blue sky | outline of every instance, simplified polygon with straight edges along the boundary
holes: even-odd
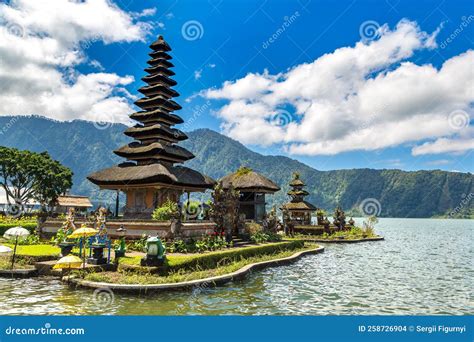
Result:
[[[114,2],[119,9],[132,17],[131,27],[139,21],[148,25],[139,38],[123,33],[123,37],[108,37],[102,34],[95,40],[81,31],[85,38],[68,44],[75,46],[78,41],[84,58],[73,65],[58,65],[54,67],[64,75],[72,69],[77,81],[77,75],[88,75],[101,72],[122,77],[133,76],[134,80],[111,81],[109,97],[122,95],[129,98],[119,103],[124,109],[140,87],[148,51],[148,45],[158,34],[162,34],[171,46],[178,86],[174,88],[182,95],[177,100],[184,107],[178,114],[191,123],[184,129],[209,128],[222,132],[240,141],[253,150],[265,154],[284,154],[322,170],[345,168],[398,168],[407,170],[430,169],[457,170],[462,172],[473,171],[471,148],[446,149],[432,153],[414,153],[414,146],[436,143],[436,139],[462,139],[463,143],[468,143],[472,133],[470,121],[472,105],[469,95],[464,97],[461,106],[459,100],[448,112],[460,110],[468,122],[463,132],[446,133],[403,140],[374,149],[368,146],[352,150],[333,146],[335,153],[322,153],[318,135],[334,128],[323,129],[318,133],[305,132],[303,141],[297,140],[299,128],[295,126],[296,131],[286,136],[285,126],[271,137],[262,137],[262,145],[256,133],[252,139],[245,135],[245,127],[227,118],[221,111],[224,105],[238,101],[234,97],[223,95],[223,82],[232,83],[254,73],[261,81],[265,72],[276,77],[306,63],[310,64],[325,54],[332,54],[336,49],[355,46],[359,41],[369,44],[381,36],[367,39],[361,31],[364,24],[382,27],[385,23],[388,30],[395,32],[400,21],[409,20],[428,36],[435,32],[436,47],[424,42],[425,48],[417,48],[411,53],[384,66],[384,72],[397,69],[405,61],[420,66],[430,64],[438,70],[447,61],[472,49],[474,25],[472,2],[464,1],[409,1],[318,1],[314,0],[284,1],[220,1],[214,0],[192,1],[135,1],[125,0]],[[287,120],[302,125],[304,117],[295,113],[295,102],[279,104],[279,110],[284,110]],[[72,119],[76,117],[57,117],[52,113],[38,113],[36,108],[35,114],[42,114],[61,119]],[[204,95],[209,88],[221,91],[215,96]],[[12,0],[8,5],[19,10],[27,11]],[[265,94],[280,82],[273,79]],[[25,24],[21,26],[28,35],[33,29]],[[466,71],[472,75],[473,65],[471,59]],[[463,80],[472,87],[472,77]],[[330,89],[336,86],[329,81],[325,86]],[[453,35],[463,22],[462,31]],[[5,116],[12,112],[0,108]],[[333,124],[337,125],[339,118],[335,115]],[[190,25],[192,30],[187,33],[183,31]],[[289,24],[279,33],[285,22]],[[312,122],[318,126],[317,116]],[[244,101],[253,102],[252,96]],[[344,126],[340,131],[352,129]],[[59,34],[49,30],[49,35]],[[418,85],[429,88],[430,84]],[[100,105],[101,111],[108,106]]]

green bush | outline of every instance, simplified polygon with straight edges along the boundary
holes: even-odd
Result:
[[[152,218],[153,220],[162,221],[167,221],[171,219],[177,215],[178,211],[178,204],[170,200],[168,200],[160,207],[156,208],[152,214]]]
[[[250,223],[245,223],[245,229],[248,233],[250,235],[254,235],[260,232],[262,232],[263,228],[261,225],[255,222],[248,222]]]
[[[227,242],[224,236],[214,235],[207,235],[198,240],[191,239],[187,241],[181,239],[177,239],[170,241],[164,242],[167,253],[202,253],[208,251],[213,251],[223,249],[232,246],[232,242]]]
[[[258,232],[250,236],[251,241],[252,241],[258,244],[268,242],[272,242],[281,241],[281,236],[277,234],[270,232],[266,233],[262,232]]]
[[[202,270],[206,269],[210,269],[248,258],[261,255],[275,254],[283,251],[292,250],[304,247],[304,241],[298,240],[286,241],[263,245],[238,248],[220,251],[211,252],[199,255],[180,256],[172,255],[167,255],[165,267],[161,269],[170,272],[174,272],[178,270],[194,270],[198,269]],[[137,271],[143,268],[137,267],[140,263],[140,257],[126,257],[119,260],[120,265],[135,266]]]
[[[373,232],[375,231],[365,228],[356,227],[352,227],[349,230],[337,231],[331,234],[329,234],[326,232],[321,235],[322,240],[323,239],[330,239],[328,240],[337,239],[357,240],[359,239],[376,237],[377,235]]]
[[[126,249],[128,250],[135,251],[144,252],[146,247],[146,243],[148,236],[144,234],[140,239],[129,241],[126,242]]]
[[[35,222],[31,222],[27,223],[25,222],[20,224],[18,223],[12,222],[7,223],[3,222],[5,223],[0,223],[0,237],[1,235],[2,237],[6,230],[13,227],[20,226],[30,231],[30,233],[33,233],[35,230],[37,226],[37,223]]]

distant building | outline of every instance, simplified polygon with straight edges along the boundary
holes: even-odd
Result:
[[[55,213],[66,213],[70,208],[74,208],[77,212],[81,212],[86,211],[93,206],[88,197],[87,196],[69,195],[62,195],[64,196],[59,196],[57,200],[57,204],[55,208]]]
[[[312,212],[316,211],[317,209],[314,205],[304,200],[304,198],[310,194],[304,189],[305,185],[298,173],[294,173],[294,178],[289,184],[292,189],[286,194],[291,197],[291,201],[283,205],[281,209],[288,211],[290,215],[290,219],[296,223],[304,225],[311,225],[311,216]]]

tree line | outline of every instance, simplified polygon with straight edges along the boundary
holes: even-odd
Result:
[[[50,155],[46,152],[37,153],[35,152],[0,146],[0,184],[5,191],[10,213],[21,214],[27,203],[33,201],[39,203],[43,212],[49,211],[56,205],[58,196],[65,193],[71,188],[73,172],[59,162],[52,159]]]

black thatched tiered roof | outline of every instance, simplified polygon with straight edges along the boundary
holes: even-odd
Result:
[[[305,186],[304,182],[301,180],[299,174],[295,172],[293,180],[289,184],[292,188],[287,194],[291,197],[291,201],[283,205],[282,208],[291,211],[314,211],[318,209],[315,206],[308,202],[303,199],[310,193],[303,189]]]
[[[139,121],[136,125],[125,130],[124,134],[137,140],[113,151],[118,155],[125,158],[130,162],[91,174],[88,179],[96,184],[111,186],[123,184],[147,184],[159,181],[181,186],[185,185],[198,188],[210,188],[215,184],[213,180],[190,169],[173,165],[194,158],[194,154],[175,144],[188,138],[186,134],[172,126],[183,122],[182,118],[172,112],[183,108],[172,99],[180,95],[170,87],[178,83],[170,77],[176,73],[169,69],[174,66],[169,60],[173,58],[167,53],[172,50],[161,36],[149,46],[152,50],[149,54],[151,59],[147,61],[149,67],[145,68],[146,76],[141,79],[148,84],[137,90],[145,96],[134,103],[143,110],[129,115],[132,120]]]
[[[244,192],[271,193],[273,193],[280,190],[280,187],[271,180],[256,172],[255,172],[248,168],[242,167],[234,173],[227,175],[220,179],[222,186],[226,189],[230,187],[230,183],[237,190]]]

